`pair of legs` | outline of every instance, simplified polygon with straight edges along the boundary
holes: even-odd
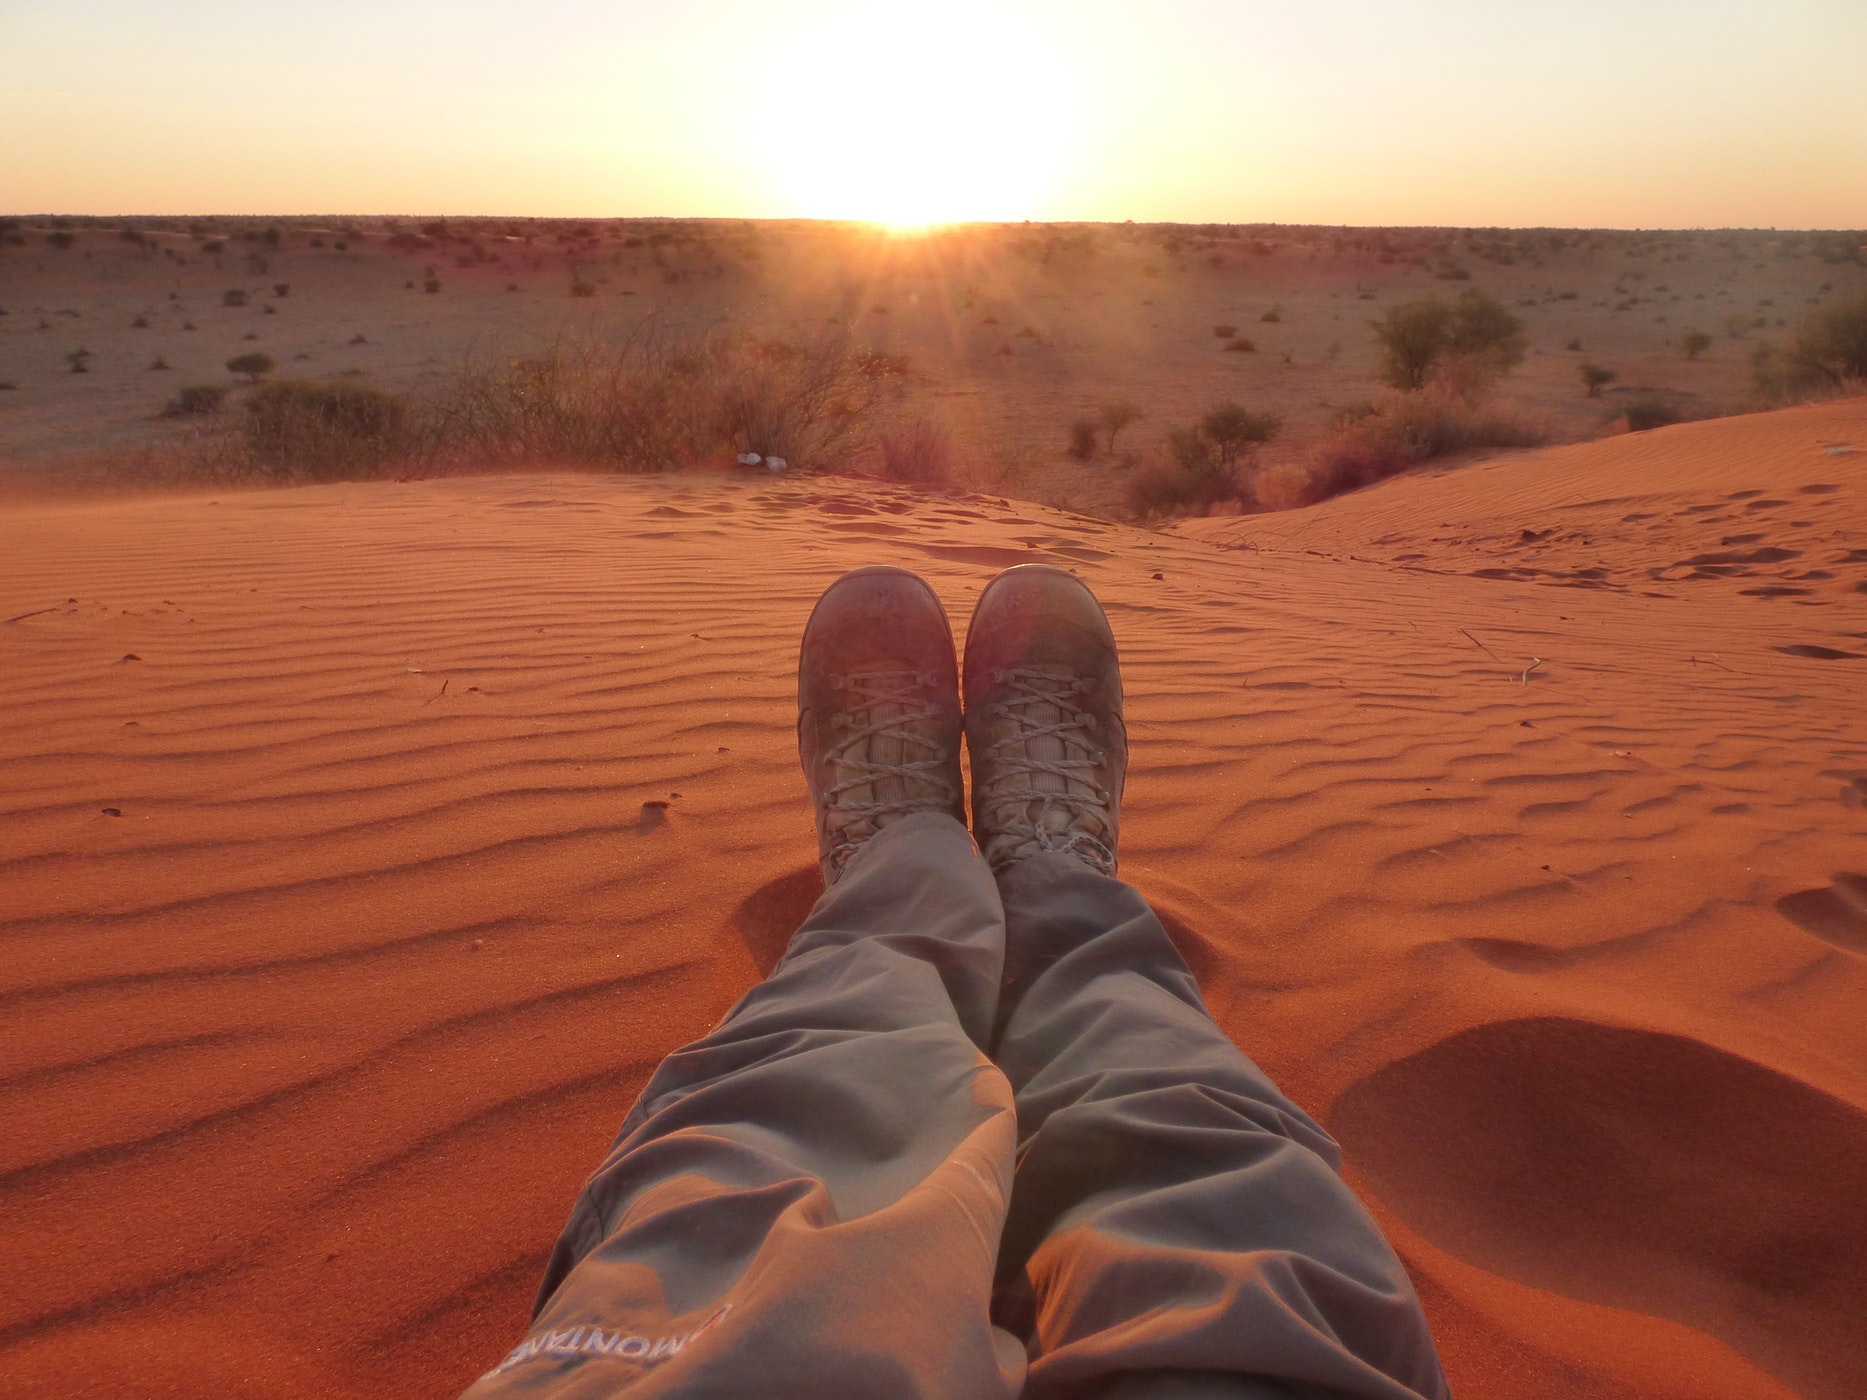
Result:
[[[957,809],[959,702],[910,576],[864,570],[869,596],[806,630],[800,739],[817,806],[827,888],[773,971],[706,1038],[668,1057],[634,1106],[610,1155],[586,1185],[548,1267],[532,1332],[470,1395],[789,1397],[835,1400],[1305,1396],[1440,1397],[1445,1388],[1419,1306],[1397,1258],[1338,1175],[1335,1144],[1224,1037],[1205,1012],[1195,981],[1145,901],[1113,874],[1121,709],[1084,589],[1066,574],[1017,570],[986,591],[968,643],[966,733],[974,758],[974,841]]]

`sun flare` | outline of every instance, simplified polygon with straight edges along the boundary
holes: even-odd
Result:
[[[904,3],[872,3],[838,12],[831,20],[797,36],[775,68],[785,78],[755,114],[763,155],[795,212],[806,217],[864,219],[904,231],[955,221],[1024,219],[1064,167],[1074,144],[1073,103],[1060,58],[1039,36],[1009,17],[967,4],[931,9]]]

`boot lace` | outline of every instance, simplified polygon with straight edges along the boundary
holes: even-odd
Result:
[[[825,755],[840,776],[821,794],[828,825],[841,838],[828,855],[833,870],[839,873],[856,850],[888,818],[923,810],[951,811],[958,805],[960,793],[946,772],[952,757],[938,739],[916,727],[940,716],[940,707],[930,699],[939,678],[933,671],[893,670],[830,675],[827,679],[830,687],[848,692],[847,708],[831,716],[831,724],[843,736]],[[922,751],[925,757],[882,763],[869,756],[875,739],[893,739],[907,752]],[[877,798],[879,781],[898,778],[900,797]],[[864,787],[872,794],[863,800],[849,795]]]
[[[1066,673],[1008,667],[992,671],[993,682],[1009,692],[991,707],[990,716],[1009,722],[1009,732],[987,745],[982,766],[992,775],[980,806],[991,835],[986,854],[995,868],[1043,851],[1061,851],[1086,861],[1103,873],[1112,875],[1117,861],[1110,843],[1109,793],[1097,779],[1106,754],[1095,744],[1096,716],[1078,708],[1075,698],[1094,689],[1096,680]],[[1051,756],[1039,757],[1033,747],[1055,750]]]

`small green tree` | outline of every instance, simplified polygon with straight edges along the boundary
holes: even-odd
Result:
[[[1382,380],[1404,392],[1422,388],[1435,361],[1444,351],[1449,335],[1451,307],[1437,297],[1393,304],[1371,324],[1383,355]]]
[[[1680,338],[1680,348],[1687,360],[1695,360],[1713,345],[1713,338],[1700,329],[1694,328],[1686,331]]]
[[[229,359],[226,363],[226,367],[230,372],[247,376],[249,383],[257,384],[260,378],[274,369],[275,363],[271,357],[262,352],[247,352]]]
[[[1475,288],[1464,291],[1453,303],[1431,297],[1393,305],[1371,324],[1383,355],[1382,378],[1391,386],[1405,391],[1420,390],[1437,371],[1470,389],[1512,369],[1522,360],[1528,348],[1521,321],[1502,303]]]
[[[1619,377],[1615,370],[1593,363],[1583,363],[1577,371],[1589,398],[1599,398],[1604,387],[1612,383]]]
[[[1143,418],[1144,414],[1138,406],[1127,400],[1111,400],[1098,410],[1097,421],[1104,433],[1107,450],[1113,453],[1117,436],[1122,430]]]
[[[1281,420],[1275,415],[1253,412],[1235,403],[1228,403],[1214,408],[1201,418],[1197,433],[1210,445],[1220,471],[1231,472],[1248,449],[1274,439],[1281,426]]]

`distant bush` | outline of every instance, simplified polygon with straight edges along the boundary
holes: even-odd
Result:
[[[249,352],[230,358],[226,363],[226,368],[231,372],[246,376],[251,383],[257,383],[261,377],[270,372],[275,367],[275,363],[270,356],[262,352]]]
[[[195,385],[182,387],[163,409],[163,416],[170,418],[196,417],[213,414],[221,408],[225,397],[225,390],[218,385]]]
[[[1260,315],[1260,322],[1267,323],[1280,323],[1282,319],[1281,308],[1273,307]]]
[[[923,417],[880,435],[878,440],[884,476],[890,480],[919,485],[939,485],[949,483],[953,476],[953,453],[949,434],[944,425],[932,419]]]
[[[1309,504],[1373,483],[1452,452],[1482,447],[1531,446],[1542,442],[1542,434],[1514,420],[1480,411],[1459,395],[1439,390],[1389,397],[1341,421],[1309,447],[1301,470],[1285,483],[1282,498],[1267,503],[1283,506]]]
[[[1118,433],[1144,418],[1143,410],[1128,400],[1110,400],[1098,409],[1096,419],[1098,425],[1104,433],[1107,450],[1113,454]]]
[[[1253,412],[1234,402],[1215,407],[1204,416],[1194,430],[1197,442],[1208,448],[1222,470],[1230,470],[1252,449],[1273,439],[1281,429],[1281,419],[1271,414]]]
[[[46,238],[48,245],[58,250],[68,250],[74,246],[76,241],[75,235],[66,230],[57,230],[48,234]]]
[[[405,406],[398,396],[351,382],[287,381],[265,385],[246,400],[243,438],[255,464],[275,474],[295,474],[323,480],[369,474],[405,456],[409,448]]]
[[[1476,289],[1469,289],[1451,303],[1433,297],[1395,304],[1370,324],[1383,354],[1382,380],[1401,390],[1419,390],[1437,373],[1456,380],[1462,389],[1472,389],[1512,368],[1522,360],[1527,349],[1521,321],[1499,301]]]
[[[1658,395],[1644,395],[1630,400],[1626,405],[1624,416],[1630,431],[1644,431],[1685,421],[1686,415],[1677,402]]]
[[[1213,335],[1221,340],[1233,338],[1238,333],[1238,326],[1222,323],[1213,325],[1212,330]]]
[[[1255,343],[1248,337],[1235,337],[1223,347],[1226,352],[1255,353],[1256,349]]]
[[[276,298],[284,298],[288,296],[290,291],[290,283],[275,283],[273,286],[273,291]]]
[[[242,289],[227,289],[222,296],[222,305],[226,307],[244,307],[247,303],[247,292]]]
[[[1619,377],[1615,370],[1593,363],[1583,363],[1578,370],[1579,376],[1585,388],[1587,397],[1599,398],[1603,388],[1612,383]]]
[[[1786,387],[1794,392],[1841,391],[1867,378],[1867,293],[1817,310],[1802,323],[1785,356]]]
[[[1130,510],[1139,518],[1207,511],[1223,503],[1253,504],[1253,489],[1240,468],[1243,460],[1252,450],[1275,437],[1281,425],[1277,416],[1253,412],[1237,404],[1223,404],[1210,411],[1192,428],[1176,427],[1169,430],[1167,441],[1169,460],[1141,467],[1129,477],[1124,490]]]
[[[622,344],[564,338],[534,353],[466,363],[435,410],[435,450],[474,461],[590,462],[632,471],[664,471],[717,451],[783,457],[797,469],[826,469],[842,464],[863,445],[875,382],[858,371],[848,347],[839,340],[797,345],[739,335],[722,335],[696,341],[671,341],[646,333]]]
[[[1713,338],[1702,330],[1694,328],[1688,330],[1680,337],[1680,350],[1688,360],[1695,360],[1713,345]]]
[[[578,298],[594,298],[597,293],[597,286],[593,283],[582,281],[576,281],[571,284],[570,292],[572,296]]]
[[[423,285],[424,292],[431,294],[439,293],[441,289],[441,283],[439,279],[431,277],[424,280]]]
[[[1085,418],[1076,420],[1070,425],[1067,451],[1071,457],[1087,462],[1096,455],[1099,444],[1098,424],[1093,420]]]

